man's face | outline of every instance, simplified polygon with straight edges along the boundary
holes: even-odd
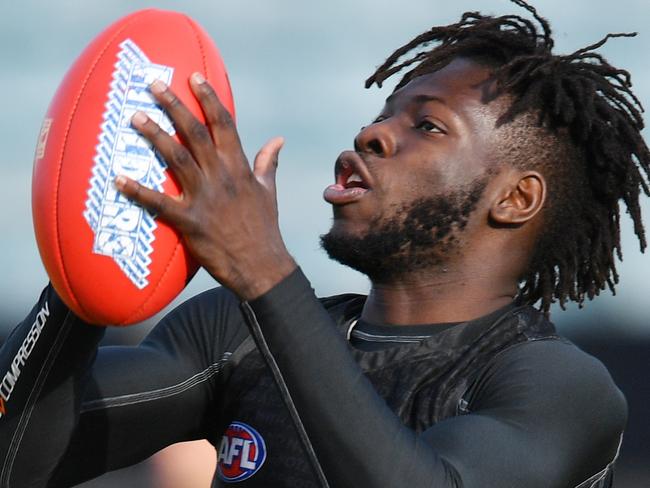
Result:
[[[375,121],[361,130],[355,139],[355,151],[342,152],[336,163],[336,183],[325,189],[324,198],[333,205],[334,219],[330,232],[322,237],[322,244],[331,257],[365,273],[375,279],[389,279],[419,267],[442,263],[452,250],[460,246],[459,234],[467,226],[470,214],[475,209],[488,178],[488,170],[493,163],[488,156],[498,114],[497,104],[485,105],[481,100],[489,70],[467,60],[457,59],[438,72],[418,77],[388,98],[385,106]]]

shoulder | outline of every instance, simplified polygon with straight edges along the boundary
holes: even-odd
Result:
[[[566,339],[558,337],[539,339],[513,345],[495,356],[490,366],[491,371],[496,375],[513,374],[517,377],[526,378],[540,385],[546,384],[554,385],[558,388],[574,388],[577,392],[594,389],[609,395],[622,398],[620,391],[616,386],[608,370],[600,360],[588,354]]]
[[[497,385],[508,384],[512,385],[519,384],[539,388],[548,393],[552,392],[569,394],[569,398],[574,402],[591,404],[600,403],[604,406],[609,406],[614,412],[626,412],[627,408],[625,400],[603,363],[564,338],[549,338],[545,339],[529,341],[513,345],[495,356],[481,375],[481,382]]]
[[[623,395],[602,363],[565,339],[555,337],[516,344],[497,354],[479,376],[468,396],[470,413],[489,418],[512,428],[512,437],[521,436],[529,454],[546,466],[555,466],[545,475],[555,479],[548,486],[573,486],[606,469],[617,457],[627,418],[627,404]]]
[[[547,437],[555,436],[568,446],[575,444],[591,447],[581,450],[583,459],[599,460],[598,465],[604,465],[615,457],[627,419],[627,402],[603,363],[563,338],[548,338],[548,339],[529,341],[512,346],[495,356],[482,373],[476,385],[472,410],[494,409],[503,411],[513,421],[532,425]]]

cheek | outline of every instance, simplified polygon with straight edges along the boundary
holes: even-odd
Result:
[[[446,161],[445,170],[440,172],[440,179],[437,185],[448,188],[455,188],[464,186],[482,176],[488,168],[488,161],[485,155],[481,151],[477,151],[471,144],[467,144]]]
[[[417,198],[430,196],[437,193],[448,185],[449,181],[449,172],[446,167],[447,162],[429,159],[421,161],[416,165],[411,166],[409,170],[401,173],[391,183],[391,191],[401,196],[402,199],[411,201]]]
[[[404,209],[412,206],[413,203],[419,200],[431,198],[441,191],[440,184],[430,171],[425,174],[412,173],[407,175],[403,174],[398,178],[393,178],[388,186],[383,188],[382,194],[379,200],[380,204],[377,209],[380,213],[376,216],[381,220],[397,218],[404,213]]]

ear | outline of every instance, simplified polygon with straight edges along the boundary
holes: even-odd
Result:
[[[543,207],[546,200],[546,182],[543,176],[535,171],[513,171],[509,176],[501,192],[490,209],[490,218],[496,223],[503,225],[515,225],[522,224],[534,218]]]

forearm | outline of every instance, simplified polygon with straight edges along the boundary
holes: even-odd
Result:
[[[84,378],[88,372],[96,353],[97,346],[103,334],[103,329],[81,323],[68,309],[58,297],[52,288],[48,286],[29,315],[13,332],[0,350],[0,371],[2,375],[2,415],[0,419],[0,488],[44,486],[58,463],[67,446],[76,424],[82,399]]]

